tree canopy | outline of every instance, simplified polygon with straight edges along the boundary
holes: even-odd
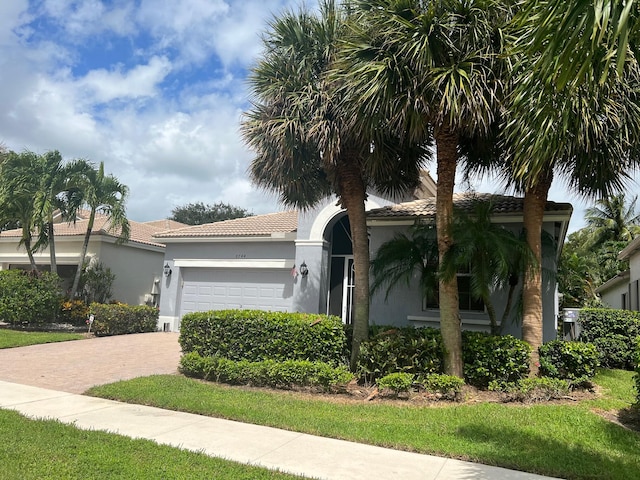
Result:
[[[248,217],[254,215],[249,210],[236,206],[222,202],[218,202],[214,204],[206,204],[202,202],[195,202],[173,208],[172,214],[168,219],[189,225],[199,225],[238,218]]]

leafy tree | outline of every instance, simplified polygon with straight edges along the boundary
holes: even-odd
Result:
[[[238,218],[242,218],[254,215],[246,209],[221,202],[213,204],[206,204],[199,202],[176,207],[172,211],[172,216],[168,219],[189,225],[199,225]]]
[[[244,137],[256,155],[250,166],[251,179],[258,185],[278,193],[283,203],[305,209],[334,194],[349,216],[355,267],[355,310],[351,367],[355,370],[360,344],[368,336],[369,302],[369,254],[365,210],[365,202],[368,187],[373,186],[384,193],[405,191],[418,185],[422,157],[427,153],[422,145],[412,146],[382,128],[366,130],[352,124],[341,102],[343,97],[336,92],[336,83],[328,75],[334,67],[332,61],[338,45],[344,36],[345,16],[331,0],[322,1],[318,15],[304,10],[297,14],[289,12],[272,21],[263,39],[264,51],[249,78],[254,104],[247,113],[241,127]]]
[[[71,203],[84,203],[89,206],[90,214],[80,256],[81,261],[76,271],[70,295],[73,299],[78,289],[83,269],[82,264],[86,255],[90,238],[94,225],[96,213],[101,213],[108,216],[108,224],[107,231],[118,233],[118,242],[127,242],[130,234],[130,226],[126,214],[126,201],[128,194],[128,187],[120,182],[113,175],[105,175],[103,161],[98,168],[93,167],[85,169],[84,178],[79,191],[72,192],[72,196],[80,197]]]
[[[440,265],[455,241],[451,228],[453,217],[453,193],[457,163],[462,159],[462,144],[471,139],[478,141],[490,135],[498,114],[504,84],[501,27],[512,17],[508,4],[489,0],[423,2],[419,0],[358,0],[354,2],[357,12],[350,24],[351,34],[341,55],[344,74],[343,95],[359,107],[351,116],[360,129],[367,131],[386,121],[392,131],[416,143],[427,142],[433,137],[436,145],[437,175],[436,217]],[[461,338],[456,277],[439,277],[440,324],[446,351],[444,366],[446,373],[462,377]]]

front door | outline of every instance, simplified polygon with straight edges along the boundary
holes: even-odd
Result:
[[[337,255],[332,257],[331,261],[330,284],[328,307],[328,314],[335,315],[341,317],[344,323],[349,324],[353,323],[353,306],[355,279],[355,273],[353,255]]]

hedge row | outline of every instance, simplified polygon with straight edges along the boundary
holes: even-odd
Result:
[[[640,333],[640,312],[612,309],[581,309],[579,317],[581,331],[579,340],[594,343],[599,353],[601,366],[608,368],[618,368],[632,370],[634,365],[634,351],[635,339]]]
[[[39,324],[53,322],[60,308],[62,297],[60,291],[60,280],[57,275],[46,272],[29,272],[21,270],[2,270],[0,274],[0,319],[14,325],[31,324]]]
[[[635,346],[636,344],[635,353],[635,371],[634,380],[636,391],[636,407],[640,409],[640,336],[636,338]]]
[[[191,352],[182,356],[180,363],[180,370],[184,375],[232,384],[247,384],[255,386],[267,386],[277,388],[291,388],[295,386],[301,386],[322,387],[325,391],[340,385],[345,385],[353,379],[353,375],[343,366],[334,367],[324,362],[312,362],[304,360],[288,360],[284,361],[266,360],[259,362],[250,362],[246,360],[236,361],[220,357],[202,357],[196,352]]]
[[[148,306],[134,306],[123,304],[107,304],[91,303],[89,310],[90,314],[93,315],[94,321],[92,325],[92,331],[98,336],[116,335],[138,333],[153,332],[157,330],[159,312],[157,308]]]
[[[203,357],[222,357],[230,360],[256,362],[271,360],[282,362],[288,360],[305,360],[313,362],[324,362],[336,366],[344,363],[346,339],[342,322],[338,317],[315,314],[288,313],[245,310],[225,310],[223,311],[195,312],[187,314],[182,318],[179,341],[184,353],[196,352]]]

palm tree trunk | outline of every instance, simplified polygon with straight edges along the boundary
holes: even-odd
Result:
[[[353,340],[349,366],[352,371],[356,370],[361,343],[368,338],[369,322],[370,287],[369,280],[370,259],[365,207],[366,193],[366,186],[363,181],[357,157],[346,154],[347,158],[345,162],[340,162],[337,168],[337,177],[339,184],[340,198],[342,206],[346,208],[351,231],[355,273],[354,300],[355,313],[353,323]]]
[[[457,151],[458,136],[447,127],[443,126],[437,129],[434,135],[437,149],[437,183],[436,206],[436,225],[439,261],[439,265],[442,266],[445,255],[454,242],[451,233],[453,218],[453,193],[458,155]],[[461,344],[461,325],[459,313],[458,288],[456,275],[449,279],[440,278],[439,285],[440,326],[445,350],[444,365],[444,370],[446,374],[463,377],[462,349]]]
[[[500,335],[500,327],[497,323],[497,317],[495,309],[490,295],[484,297],[483,299],[490,321],[490,330],[492,335]]]
[[[91,211],[87,226],[87,230],[85,234],[78,266],[74,277],[74,281],[71,289],[70,296],[71,299],[75,298],[78,289],[83,266],[85,257],[88,249],[88,246],[95,218],[95,210],[93,207]]]
[[[539,368],[539,355],[538,348],[542,345],[543,339],[542,271],[542,252],[541,243],[543,218],[548,194],[553,177],[552,171],[548,171],[539,177],[535,185],[526,189],[523,208],[523,219],[527,242],[533,253],[536,261],[535,265],[527,269],[524,276],[523,295],[522,339],[530,344],[532,350],[530,360],[530,376],[537,376]]]
[[[52,219],[49,219],[49,222],[47,223],[48,237],[48,244],[50,255],[50,269],[51,273],[57,274],[57,266],[55,246],[54,229],[54,225]]]
[[[38,270],[33,254],[31,244],[31,239],[29,238],[25,238],[24,243],[27,253],[31,265],[31,269],[32,271],[36,271]]]

